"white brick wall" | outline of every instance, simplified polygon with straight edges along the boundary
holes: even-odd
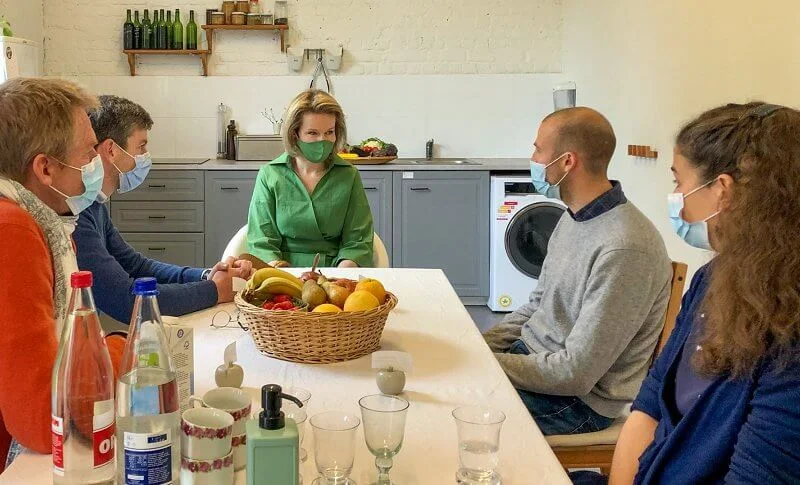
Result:
[[[562,0],[508,0],[497,2],[481,0],[289,0],[289,19],[288,44],[300,47],[344,45],[345,55],[341,74],[449,74],[534,73],[557,72],[561,70]],[[183,0],[145,2],[140,0],[84,0],[80,1],[44,0],[45,72],[49,75],[83,76],[88,75],[125,75],[128,70],[126,58],[121,54],[121,31],[126,9],[180,8],[183,22],[188,21],[188,11],[194,8],[198,24],[205,23],[205,9],[220,3]],[[216,34],[210,69],[213,75],[265,75],[288,74],[285,58],[280,52],[277,34],[269,32],[243,32],[227,31]],[[157,56],[139,60],[138,75],[197,75],[200,71],[199,60],[192,58]],[[273,2],[268,0],[263,7],[272,10]],[[313,63],[307,62],[304,71],[310,71]]]

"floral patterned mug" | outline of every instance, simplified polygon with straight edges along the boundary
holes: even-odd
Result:
[[[181,453],[183,457],[193,460],[212,460],[224,457],[230,453],[232,444],[232,430],[234,422],[233,417],[228,413],[219,409],[205,408],[196,408],[187,410],[182,414],[181,425]]]
[[[245,433],[245,425],[251,414],[252,405],[250,395],[241,389],[230,387],[219,387],[206,392],[201,399],[195,396],[190,397],[190,401],[193,405],[199,402],[203,407],[214,408],[227,412],[233,417],[234,421],[232,434],[235,436],[241,435]]]

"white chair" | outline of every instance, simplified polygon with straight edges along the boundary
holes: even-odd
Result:
[[[237,257],[247,251],[246,243],[248,226],[246,224],[234,235],[227,245],[222,256],[222,261],[228,257]],[[386,268],[390,267],[388,253],[384,244],[376,232],[373,235],[373,266],[377,268]]]

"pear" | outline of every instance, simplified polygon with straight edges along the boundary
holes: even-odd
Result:
[[[318,285],[316,281],[312,280],[309,280],[304,283],[301,299],[309,305],[309,309],[312,309],[319,305],[324,304],[327,300],[327,295],[324,289]]]
[[[348,289],[330,282],[326,282],[321,285],[327,295],[328,301],[334,305],[340,308],[344,307],[345,302],[351,293]]]

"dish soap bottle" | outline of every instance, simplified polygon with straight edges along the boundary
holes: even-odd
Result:
[[[270,384],[262,387],[262,409],[257,420],[249,420],[246,424],[247,452],[247,485],[297,485],[299,475],[299,436],[296,423],[291,419],[287,420],[281,409],[283,399],[288,399],[301,408],[304,404],[296,397],[283,394],[281,386]]]

